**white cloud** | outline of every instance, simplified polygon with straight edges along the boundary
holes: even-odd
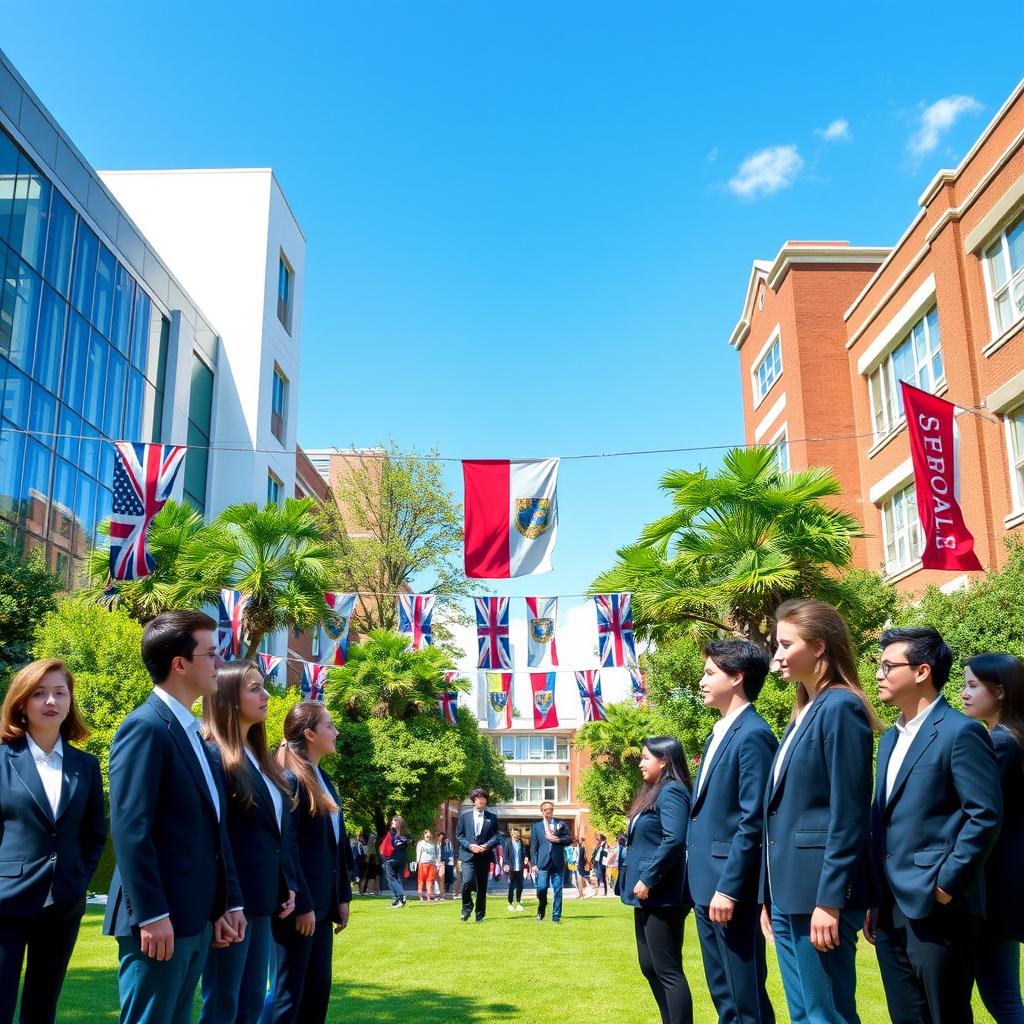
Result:
[[[952,95],[938,100],[931,104],[922,108],[919,127],[907,142],[908,149],[912,156],[919,157],[931,152],[936,148],[942,135],[950,129],[962,115],[979,112],[983,107],[975,98],[965,95]]]
[[[728,183],[728,187],[735,195],[748,199],[770,194],[791,185],[804,164],[796,145],[780,145],[759,150],[747,157],[740,166],[736,174]]]
[[[848,120],[844,118],[838,118],[830,122],[826,128],[822,129],[817,129],[815,133],[827,141],[843,142],[852,140],[852,134]]]
[[[708,153],[706,157],[707,162],[712,163],[716,161],[719,155],[719,150],[717,146],[714,146]]]

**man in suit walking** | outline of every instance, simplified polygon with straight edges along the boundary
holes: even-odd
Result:
[[[103,932],[117,937],[119,953],[119,993],[122,1024],[189,1024],[194,995],[211,945],[242,940],[246,923],[227,830],[227,804],[221,773],[209,758],[190,708],[200,698],[215,692],[218,664],[215,621],[200,612],[163,612],[147,624],[142,637],[142,658],[155,685],[152,695],[124,720],[112,743],[109,762],[111,831],[117,863],[108,900]]]
[[[766,972],[765,940],[759,924],[758,887],[761,861],[764,795],[777,744],[774,734],[752,705],[761,692],[770,665],[766,653],[748,641],[714,641],[705,646],[706,663],[700,689],[706,706],[715,708],[721,716],[704,747],[694,790],[687,841],[687,879],[695,914],[707,982],[721,1024],[773,1024],[775,1016],[765,988]]]
[[[537,921],[542,921],[545,915],[549,887],[553,890],[552,909],[552,923],[560,923],[562,907],[562,892],[565,867],[565,847],[572,841],[566,822],[555,820],[553,802],[545,801],[540,806],[542,820],[533,824],[531,829],[530,852],[531,872],[535,880],[538,899]]]
[[[500,842],[497,815],[487,809],[488,791],[479,786],[470,793],[474,807],[462,812],[458,820],[456,834],[463,879],[461,920],[466,921],[474,911],[474,893],[476,894],[475,919],[479,924],[485,917],[489,874],[494,858],[493,850]]]
[[[983,866],[999,832],[1002,814],[1000,777],[993,747],[986,728],[949,706],[941,692],[952,667],[953,654],[937,632],[927,628],[891,630],[882,635],[878,683],[880,700],[901,710],[899,720],[880,740],[871,828],[872,859],[881,889],[880,906],[868,912],[864,936],[876,946],[890,1016],[895,1024],[965,1022],[972,1020],[973,954],[985,905]]]

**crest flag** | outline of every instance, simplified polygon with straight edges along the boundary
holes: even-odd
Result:
[[[526,597],[527,611],[528,663],[528,668],[543,668],[559,666],[556,643],[557,611],[558,599],[553,597]]]
[[[538,730],[557,728],[559,724],[555,704],[555,694],[556,672],[551,672],[530,674],[533,703],[534,728]]]
[[[343,666],[347,658],[351,619],[353,613],[357,595],[352,593],[325,592],[324,601],[331,614],[329,620],[321,627],[322,631],[320,654],[320,663]]]
[[[512,673],[488,672],[483,674],[486,684],[488,729],[510,729],[512,724]]]

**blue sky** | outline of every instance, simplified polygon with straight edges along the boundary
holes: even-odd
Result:
[[[993,44],[992,27],[1019,21],[1020,3],[989,3],[984,18],[964,19],[962,5],[796,5],[777,9],[751,4],[466,3],[216,4],[183,0],[175,5],[47,3],[6,5],[1,46],[95,167],[273,166],[308,239],[299,431],[303,446],[396,443],[458,456],[523,457],[741,442],[738,361],[726,341],[739,313],[752,258],[770,258],[789,237],[891,245],[913,217],[917,197],[938,167],[954,165],[1018,81],[1022,69]],[[500,593],[579,593],[665,505],[655,485],[665,468],[717,462],[720,453],[563,463],[556,571],[547,577],[500,585]],[[451,466],[451,485],[461,494],[461,474]]]

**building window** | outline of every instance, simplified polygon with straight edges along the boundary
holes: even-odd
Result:
[[[790,472],[790,465],[788,445],[788,426],[784,426],[771,442],[771,446],[774,448],[775,460],[779,472],[786,473]]]
[[[514,786],[514,801],[518,803],[539,803],[544,800],[563,801],[567,800],[567,782],[564,778],[546,777],[516,777],[512,779]]]
[[[275,363],[273,371],[272,388],[271,431],[274,437],[283,444],[285,440],[285,422],[287,403],[288,381]]]
[[[279,259],[279,271],[277,309],[278,319],[288,332],[291,333],[292,319],[292,307],[294,287],[294,272],[282,252]]]
[[[496,736],[493,739],[497,750],[507,760],[527,761],[532,760],[569,761],[568,739],[564,737],[540,736]]]
[[[887,573],[894,574],[907,568],[920,558],[922,547],[922,541],[916,499],[915,485],[911,484],[892,495],[882,506],[883,530],[884,535]]]
[[[781,374],[782,370],[781,351],[781,339],[777,336],[767,352],[755,366],[753,371],[755,386],[755,404],[761,403]]]
[[[1024,211],[984,250],[983,257],[986,270],[987,284],[996,336],[1003,334],[1008,328],[1024,318]]]
[[[1024,509],[1024,404],[1007,415],[1007,422],[1009,437],[1009,449],[1012,490],[1017,510]]]
[[[904,381],[922,390],[934,393],[945,380],[941,349],[937,309],[933,308],[914,324],[906,335],[869,376],[869,389],[874,429],[876,440],[884,437],[901,426],[905,418],[900,382]]]
[[[272,472],[268,472],[267,502],[271,504],[280,505],[283,485],[281,481]]]
[[[189,446],[184,465],[184,499],[201,513],[205,515],[209,450],[211,432],[214,373],[194,350],[189,400],[189,415],[187,429],[187,442]]]

